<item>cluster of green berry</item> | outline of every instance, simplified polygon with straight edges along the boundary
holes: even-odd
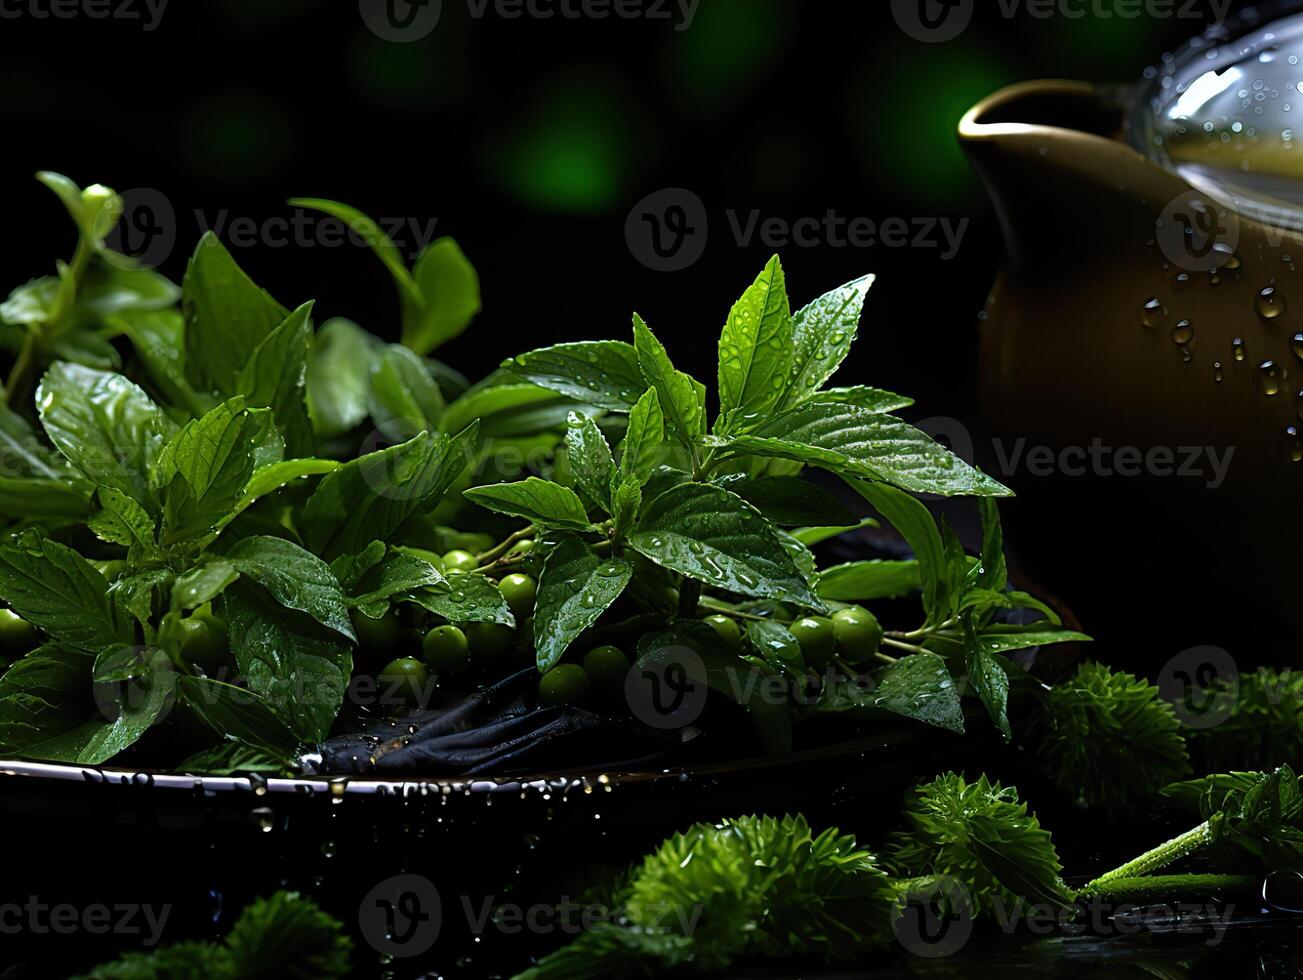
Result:
[[[797,619],[786,628],[792,638],[787,647],[771,651],[778,659],[794,666],[823,670],[833,664],[835,658],[840,657],[853,666],[868,663],[880,649],[885,632],[874,614],[860,606],[849,605],[837,610],[830,616],[810,616]],[[723,614],[713,614],[705,619],[729,649],[738,651],[742,645],[742,631],[735,619]]]

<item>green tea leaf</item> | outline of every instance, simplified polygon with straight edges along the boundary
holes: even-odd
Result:
[[[626,434],[621,447],[619,472],[622,479],[636,481],[640,484],[645,484],[661,460],[663,443],[665,436],[664,419],[656,389],[648,389],[633,407],[630,413]]]
[[[635,525],[644,495],[641,485],[634,477],[618,478],[612,493],[612,502],[611,513],[617,534],[622,536]]]
[[[241,576],[234,564],[219,558],[194,567],[178,577],[173,584],[171,596],[171,606],[173,610],[188,610],[196,608],[216,598]]]
[[[355,638],[349,617],[347,605],[338,581],[324,561],[290,541],[266,536],[254,536],[237,541],[227,552],[225,558],[242,575],[265,587],[282,606],[307,613],[319,623],[351,640]]]
[[[228,738],[280,755],[293,756],[302,742],[276,715],[267,701],[251,690],[213,679],[184,675],[179,678],[178,688],[185,700],[213,730]]]
[[[58,361],[46,373],[37,390],[37,405],[46,434],[67,459],[93,482],[118,489],[150,510],[153,503],[149,485],[148,471],[175,427],[162,411],[142,390],[121,376]]]
[[[351,605],[370,618],[380,618],[388,610],[390,603],[399,597],[427,587],[447,585],[445,578],[434,566],[424,559],[396,550],[386,551],[381,543],[381,559],[373,564],[351,565],[344,556],[332,563],[332,569],[338,577]]]
[[[569,413],[566,443],[570,466],[579,487],[608,514],[612,508],[612,485],[617,471],[610,447],[602,433],[593,420],[584,414]]]
[[[920,567],[918,561],[901,561],[871,560],[848,563],[827,568],[819,575],[817,594],[825,600],[847,602],[863,602],[881,599],[903,597],[921,589]]]
[[[251,354],[289,316],[289,312],[248,277],[213,233],[209,231],[203,235],[188,265],[183,281],[183,309],[185,317],[185,365],[190,382],[202,390],[214,389],[228,395],[239,392],[239,376]]]
[[[312,344],[306,371],[306,397],[315,433],[324,438],[347,433],[364,422],[370,410],[371,373],[380,342],[351,321],[341,318],[332,318],[323,324]]]
[[[635,401],[647,389],[639,368],[639,358],[632,345],[615,341],[586,341],[558,345],[533,351],[503,362],[503,368],[533,384],[609,411],[629,412]]]
[[[485,384],[470,390],[447,406],[439,427],[444,431],[458,431],[476,419],[480,420],[482,434],[487,437],[521,434],[538,431],[537,412],[538,408],[554,408],[565,410],[562,419],[576,406],[574,400],[533,384]]]
[[[1061,628],[1047,628],[1043,622],[1023,626],[995,625],[984,627],[977,640],[984,652],[993,655],[1066,642],[1092,642],[1092,638],[1086,634]]]
[[[720,416],[715,429],[719,433],[750,427],[749,423],[761,417],[775,406],[787,386],[793,358],[793,327],[782,266],[778,257],[774,255],[756,280],[732,309],[719,340],[718,372]]]
[[[103,648],[120,642],[131,643],[134,639],[134,630],[129,620],[120,613],[108,597],[108,583],[95,567],[71,548],[44,537],[34,529],[7,538],[0,546],[0,594],[18,614],[66,646],[97,653]]]
[[[400,345],[390,345],[380,351],[374,363],[368,395],[369,411],[378,428],[391,439],[408,439],[421,431],[438,429],[445,405],[441,391],[420,358],[409,349]]]
[[[965,718],[958,690],[943,659],[934,653],[921,653],[904,657],[869,678],[849,678],[839,675],[825,686],[815,708],[816,713],[839,713],[863,710],[880,710],[962,735],[965,730]]]
[[[994,655],[980,644],[971,622],[967,619],[964,624],[965,634],[965,660],[969,681],[1007,744],[1013,738],[1007,714],[1007,705],[1009,689],[1008,676]]]
[[[793,345],[790,380],[777,407],[781,409],[794,408],[821,387],[833,374],[847,355],[856,337],[864,303],[875,278],[871,275],[853,281],[824,295],[796,313],[792,321]]]
[[[688,375],[674,368],[663,345],[656,338],[642,318],[634,314],[634,346],[641,375],[638,391],[651,387],[656,391],[667,426],[687,448],[693,449],[705,434],[705,387]]]
[[[97,499],[101,509],[91,517],[88,523],[89,529],[102,540],[127,547],[131,560],[138,561],[152,554],[156,548],[156,526],[154,520],[140,505],[120,491],[110,487],[100,487],[97,491]]]
[[[454,623],[483,622],[512,626],[518,625],[497,585],[482,574],[473,572],[449,576],[444,587],[424,589],[411,593],[407,599]]]
[[[1008,573],[1004,550],[1004,541],[997,501],[990,498],[980,498],[979,505],[982,525],[981,572],[978,582],[983,587],[998,591],[1003,590],[1008,583]]]
[[[820,401],[830,401],[845,402],[876,414],[890,413],[914,405],[913,399],[880,389],[864,386],[825,389],[817,393]]]
[[[260,574],[270,585],[271,596],[242,579],[227,588],[222,600],[235,657],[251,691],[261,696],[276,715],[303,740],[320,740],[326,736],[342,704],[352,670],[351,646],[340,635],[353,639],[347,611],[337,585],[327,566],[321,565],[335,592],[319,582],[309,588],[301,584],[303,577],[286,574],[286,556],[267,547],[268,539],[251,538],[259,559],[231,559],[246,578],[258,581]],[[312,619],[287,611],[309,605],[319,607],[314,617],[332,627],[335,633],[320,629]],[[289,559],[302,568],[306,563],[300,558]],[[303,601],[305,594],[313,597],[311,601]]]
[[[822,609],[822,603],[812,591],[775,530],[756,509],[736,495],[714,486],[691,483],[672,488],[645,505],[635,532],[628,537],[629,546],[658,564],[723,590],[750,596],[790,600],[809,608]]]
[[[772,417],[745,435],[708,437],[705,445],[738,453],[780,457],[823,467],[841,475],[884,482],[915,493],[933,493],[944,496],[967,495],[1009,496],[1009,490],[973,468],[918,429],[890,416],[877,414],[844,402],[826,401],[816,396],[794,409]]]
[[[494,512],[520,517],[539,525],[585,531],[591,527],[584,505],[576,493],[568,487],[534,477],[516,483],[488,485],[472,488],[464,492],[464,497]]]
[[[602,558],[580,539],[566,536],[548,554],[540,580],[534,620],[534,634],[538,671],[545,672],[557,664],[571,644],[600,617],[622,593],[632,574],[632,564],[621,558]]]
[[[905,539],[916,556],[923,594],[923,603],[930,625],[943,621],[955,598],[950,595],[944,573],[946,560],[940,532],[932,515],[923,503],[897,489],[880,484],[857,481],[851,484]]]
[[[853,527],[858,520],[850,510],[827,491],[808,480],[797,477],[783,476],[754,479],[744,475],[739,479],[731,480],[723,485],[744,498],[775,524],[788,527],[826,526]]]
[[[307,359],[312,337],[310,317],[313,305],[310,301],[299,307],[260,342],[237,375],[234,393],[245,395],[249,406],[269,408],[291,454],[299,456],[309,453],[312,445],[312,431],[305,396]]]
[[[412,273],[421,297],[420,304],[404,304],[402,342],[418,354],[426,354],[463,333],[481,309],[480,283],[475,270],[453,238],[445,237],[432,242],[416,260]]]
[[[388,539],[410,516],[430,510],[472,461],[477,443],[477,426],[473,424],[454,437],[422,433],[410,441],[353,460],[323,478],[305,506],[299,520],[299,530],[310,549],[327,560],[361,551],[372,541]]]
[[[111,322],[129,339],[144,366],[153,387],[166,401],[184,408],[190,415],[202,415],[213,406],[214,399],[208,393],[197,391],[188,379],[185,363],[185,319],[177,310],[165,309],[152,311],[124,311],[114,316]]]
[[[263,422],[245,408],[244,398],[238,397],[224,402],[202,417],[187,424],[163,449],[154,468],[153,483],[162,490],[163,505],[164,543],[169,544],[206,535],[217,529],[236,507],[254,471],[254,453],[263,431]]]

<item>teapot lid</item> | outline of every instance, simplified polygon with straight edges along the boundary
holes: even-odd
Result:
[[[1303,82],[1303,0],[1287,0],[1246,10],[1163,57],[1161,66],[1149,68],[1135,93],[1128,129],[1132,145],[1158,165],[1176,173],[1200,191],[1237,212],[1276,226],[1303,227]]]

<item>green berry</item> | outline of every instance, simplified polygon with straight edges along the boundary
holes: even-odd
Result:
[[[378,677],[381,698],[400,696],[411,702],[419,702],[428,682],[428,672],[426,666],[419,660],[410,657],[396,659],[387,664]]]
[[[583,669],[594,691],[605,698],[619,697],[623,693],[627,676],[631,666],[628,658],[619,648],[609,645],[597,647],[589,651],[583,658]]]
[[[39,635],[33,626],[10,609],[0,609],[0,660],[9,661],[24,656],[39,645]]]
[[[445,574],[463,573],[473,571],[479,567],[478,562],[474,555],[467,551],[459,549],[455,549],[443,554],[443,561]]]
[[[715,614],[707,617],[702,621],[710,625],[729,650],[738,650],[741,645],[741,631],[736,621],[722,614]]]
[[[884,631],[877,619],[870,611],[858,606],[851,606],[833,613],[832,621],[839,650],[851,661],[862,661],[868,659],[878,652],[882,642]]]
[[[520,574],[511,574],[506,576],[498,583],[498,587],[517,621],[521,621],[533,613],[537,587],[535,580],[530,575]]]
[[[831,662],[836,646],[836,637],[832,620],[826,617],[815,616],[799,619],[789,627],[790,632],[797,638],[807,663],[816,668],[824,666]]]
[[[514,648],[516,631],[510,627],[494,623],[470,623],[465,626],[464,630],[473,658],[480,661],[494,659],[504,656]]]
[[[441,555],[432,551],[426,549],[414,547],[405,547],[401,550],[406,554],[425,561],[433,566],[442,574],[444,571],[444,562]]]
[[[460,628],[450,625],[442,625],[434,628],[427,633],[423,642],[423,656],[425,663],[437,671],[452,672],[465,667],[469,658],[469,643],[466,635]]]
[[[365,652],[384,655],[389,654],[399,646],[402,636],[402,626],[396,611],[391,610],[378,620],[365,615],[355,610],[351,616],[360,649]]]
[[[515,543],[507,552],[508,555],[528,555],[534,550],[535,544],[534,539],[525,539]]]
[[[590,691],[590,683],[588,675],[581,667],[571,664],[564,664],[553,668],[541,677],[539,683],[539,699],[543,705],[575,705],[585,701]]]
[[[491,535],[481,532],[456,532],[451,537],[448,543],[451,548],[472,553],[481,553],[489,551],[496,543]]]

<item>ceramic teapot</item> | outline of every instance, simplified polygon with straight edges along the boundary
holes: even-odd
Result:
[[[1248,636],[1303,638],[1303,300],[1303,25],[1303,2],[1252,12],[1193,41],[1133,88],[1054,80],[1014,85],[977,104],[960,122],[959,139],[995,203],[1008,255],[983,314],[979,390],[984,423],[983,464],[1019,494],[1010,515],[1026,529],[1033,574],[1064,590],[1079,586],[1099,597],[1099,570],[1106,567],[1112,603],[1128,607],[1146,639],[1245,646]],[[1080,583],[1061,570],[1089,555],[1079,572]],[[1127,623],[1101,607],[1099,616],[1120,630]],[[1175,619],[1192,626],[1185,632],[1160,626]]]

